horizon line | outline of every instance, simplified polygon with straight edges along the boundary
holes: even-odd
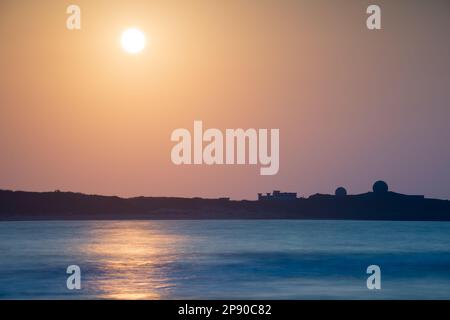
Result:
[[[226,196],[212,197],[190,196],[192,197],[182,196],[160,196],[146,195],[126,196],[102,194],[94,193],[87,193],[79,191],[68,191],[64,190],[56,189],[52,191],[34,191],[24,190],[4,189],[0,188],[0,192],[35,193],[57,193],[76,194],[88,196],[108,197],[115,198],[125,199],[148,198],[162,198],[185,199],[192,199],[215,200],[219,200],[240,201],[262,201],[257,198],[256,200],[252,200],[243,198],[238,200]],[[325,196],[340,197],[335,194],[325,193],[314,193],[307,196],[300,196],[295,198],[299,200],[302,199],[308,199],[314,196]],[[419,196],[425,199],[436,200],[450,201],[450,199],[428,198],[423,195],[409,195],[389,190],[385,193],[407,196]],[[363,195],[370,194],[375,192],[370,190],[362,193],[350,194],[346,194],[344,197],[358,196]],[[268,193],[263,193],[261,194],[265,195]],[[277,189],[272,191],[278,191]],[[258,193],[255,194],[258,196]]]

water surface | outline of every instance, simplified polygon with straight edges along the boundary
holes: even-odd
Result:
[[[423,299],[450,299],[450,222],[384,222],[273,220],[268,221],[241,221],[85,221],[63,222],[0,222],[0,299],[184,299]],[[66,288],[67,265],[79,265],[82,271],[82,290],[72,292]],[[371,264],[380,265],[382,273],[382,290],[368,290],[366,286],[366,268]]]

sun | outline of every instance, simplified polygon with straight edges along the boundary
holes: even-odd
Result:
[[[145,47],[146,43],[146,38],[144,32],[136,28],[129,28],[124,31],[121,36],[121,45],[124,50],[129,53],[134,54],[140,53]]]

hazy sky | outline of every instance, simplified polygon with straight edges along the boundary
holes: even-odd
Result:
[[[375,180],[384,178],[395,191],[450,199],[450,41],[450,1],[307,1],[287,0],[167,1],[105,0],[69,1],[1,0],[0,8],[0,188],[37,191],[58,189],[110,195],[189,196],[246,198],[255,199],[256,193],[280,189],[306,195],[314,193],[332,193],[337,186],[345,186],[350,194],[368,191]],[[280,172],[274,176],[259,176],[259,166],[175,166],[170,159],[172,130],[183,127],[192,130],[193,120],[202,120],[206,128],[280,128]],[[141,54],[132,57],[119,47],[120,33],[129,26],[141,27],[151,42]],[[382,9],[382,31],[370,31],[365,27],[366,9],[369,4],[379,4]],[[66,6],[77,3],[82,9],[82,31],[66,30]]]

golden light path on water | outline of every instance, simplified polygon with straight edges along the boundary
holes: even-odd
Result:
[[[99,298],[110,299],[163,299],[174,285],[167,276],[167,268],[176,258],[181,243],[187,240],[182,236],[169,233],[157,228],[152,222],[145,223],[121,222],[116,226],[112,223],[91,230],[93,240],[81,248],[99,270],[95,280],[95,290],[102,293]]]

